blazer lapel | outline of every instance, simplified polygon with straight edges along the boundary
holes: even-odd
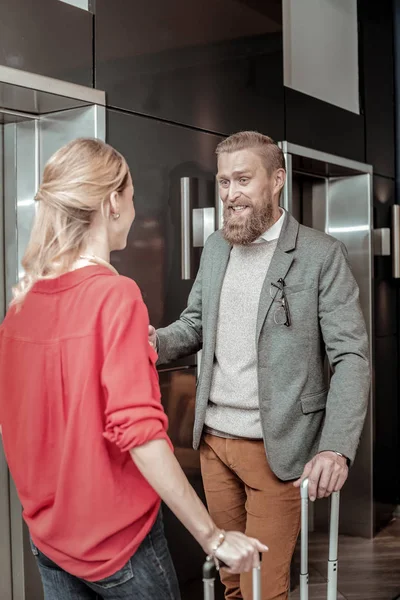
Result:
[[[207,314],[207,328],[214,347],[215,343],[218,318],[219,305],[222,286],[229,259],[232,246],[221,237],[221,240],[217,252],[218,259],[214,261],[211,273],[209,304]]]
[[[293,251],[296,245],[299,223],[290,215],[286,211],[286,216],[274,255],[264,281],[260,297],[257,319],[256,332],[256,341],[258,342],[259,336],[266,318],[273,303],[273,299],[270,294],[271,283],[276,283],[280,278],[285,279],[294,259]]]

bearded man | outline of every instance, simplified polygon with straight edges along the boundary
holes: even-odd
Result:
[[[326,497],[343,486],[355,455],[366,413],[370,383],[367,333],[359,302],[359,291],[347,261],[345,247],[337,240],[323,233],[303,226],[278,205],[286,174],[283,152],[270,138],[256,132],[240,132],[229,137],[217,146],[218,168],[217,180],[224,209],[224,228],[210,236],[204,248],[199,271],[188,300],[188,306],[176,322],[156,332],[150,325],[149,342],[157,346],[160,364],[203,350],[197,392],[193,447],[200,448],[202,475],[209,510],[218,527],[227,530],[240,530],[268,545],[269,551],[262,564],[262,600],[288,600],[290,564],[300,526],[300,482],[308,476],[310,500]],[[251,574],[234,575],[222,569],[221,573],[226,599],[251,599]],[[328,389],[324,374],[325,352],[333,372]]]

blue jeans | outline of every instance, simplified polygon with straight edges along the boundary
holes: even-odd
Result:
[[[134,555],[122,569],[110,576],[99,581],[93,582],[78,578],[66,572],[44,555],[36,546],[32,544],[32,550],[37,562],[40,573],[44,591],[44,600],[180,600],[179,586],[164,532],[161,511],[152,529],[143,541]]]

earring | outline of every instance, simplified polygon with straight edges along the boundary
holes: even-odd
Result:
[[[114,220],[116,220],[120,218],[120,213],[112,213],[112,216]]]

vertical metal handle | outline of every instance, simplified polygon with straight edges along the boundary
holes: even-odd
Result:
[[[301,557],[300,580],[300,600],[308,600],[308,582],[309,578],[308,561],[308,483],[309,483],[307,478],[302,482],[301,489]]]
[[[214,585],[216,574],[216,568],[214,563],[212,559],[208,557],[203,566],[203,582],[204,600],[214,600],[215,595],[214,592]]]
[[[329,540],[328,572],[327,593],[327,600],[337,600],[337,583],[338,561],[339,514],[340,492],[334,492],[331,497]],[[301,561],[300,584],[300,600],[308,600],[308,584],[309,580],[308,557],[308,486],[309,482],[306,478],[302,483],[301,490]]]
[[[400,278],[400,205],[392,205],[392,233],[391,237],[392,243],[392,269],[394,278]]]
[[[281,194],[280,203],[281,206],[290,213],[294,212],[293,211],[292,184],[292,155],[285,152],[284,155],[286,166],[286,179],[284,187]]]
[[[208,237],[215,231],[216,223],[218,228],[222,227],[223,206],[219,196],[219,191],[217,186],[216,189],[215,208],[211,207],[205,208],[196,208],[192,210],[192,204],[191,191],[193,180],[188,177],[181,177],[180,182],[181,214],[181,277],[184,281],[192,279],[192,266],[191,262],[192,252],[192,247],[203,247]]]
[[[223,226],[223,203],[220,197],[219,188],[219,184],[217,180],[216,179],[215,190],[215,222],[216,230],[220,230]]]
[[[197,381],[199,380],[201,368],[202,350],[200,350],[197,352],[196,361],[196,377]]]
[[[252,582],[253,600],[262,600],[261,591],[261,567],[262,555],[260,552],[260,564],[258,567],[254,567],[252,573]]]
[[[215,589],[214,585],[216,576],[216,568],[213,559],[208,556],[203,566],[203,584],[204,600],[214,600],[215,593]],[[252,573],[252,578],[253,600],[262,600],[261,595],[261,564],[262,556],[260,552],[260,567],[254,567]]]
[[[180,180],[181,208],[181,278],[184,280],[191,280],[191,239],[190,235],[191,227],[190,211],[191,207],[190,188],[190,177],[182,177]]]
[[[329,545],[328,568],[327,597],[327,600],[337,600],[337,588],[338,566],[338,546],[339,524],[339,516],[340,492],[334,492],[331,497],[330,526]]]
[[[197,208],[192,210],[193,220],[193,247],[204,247],[205,244],[208,238],[215,230],[215,210],[212,206],[207,208]]]

